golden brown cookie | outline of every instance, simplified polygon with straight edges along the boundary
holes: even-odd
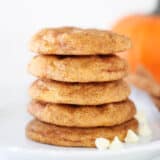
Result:
[[[42,56],[37,56],[32,59],[28,67],[30,73],[37,77],[54,80],[68,82],[96,82],[111,81],[121,79],[125,76],[127,75],[128,68],[126,62],[117,56],[116,55],[98,56],[44,56],[40,55]]]
[[[84,29],[72,27],[62,27],[60,28],[51,28],[43,29],[34,35],[31,40],[30,45],[30,50],[37,53],[44,54],[68,55],[91,55],[104,54],[108,54],[123,51],[130,48],[131,44],[130,40],[127,37],[113,33],[110,31],[94,29]]]
[[[128,130],[130,129],[136,132],[138,127],[138,122],[134,119],[131,120],[118,126],[109,127],[105,127],[85,128],[78,128],[62,127],[38,121],[39,120],[33,120],[27,125],[26,132],[26,136],[31,139],[38,142],[55,145],[62,146],[73,147],[71,146],[78,147],[95,147],[95,139],[98,138],[102,137],[111,140],[116,136],[118,136],[120,140],[124,140]]]
[[[94,83],[66,83],[54,81],[45,80],[41,80],[39,79],[32,84],[29,91],[31,97],[36,100],[39,101],[55,103],[66,104],[88,105],[95,105],[121,101],[126,100],[130,93],[130,91],[129,87],[127,83],[121,80],[112,82]]]
[[[156,106],[159,111],[160,111],[160,97],[152,96],[151,97]]]
[[[135,106],[131,100],[126,100],[126,101],[114,103],[95,106],[84,106],[72,105],[52,104],[48,104],[36,101],[32,101],[29,105],[28,110],[32,115],[41,121],[61,126],[76,127],[89,127],[108,126],[112,126],[121,124],[133,118],[136,112],[136,110]]]

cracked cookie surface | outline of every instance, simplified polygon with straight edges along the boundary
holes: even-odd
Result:
[[[42,78],[60,81],[69,82],[98,82],[111,81],[121,79],[127,75],[128,71],[128,67],[125,61],[117,56],[116,55],[98,56],[47,56],[41,55],[33,58],[28,66],[28,69],[31,74],[40,78]]]
[[[39,79],[34,82],[31,86],[29,90],[29,93],[32,99],[39,101],[46,102],[64,104],[88,105],[97,105],[109,103],[122,101],[127,99],[130,93],[130,89],[128,85],[125,81],[121,80],[111,82],[95,83],[68,83],[53,81],[47,80],[43,80]]]
[[[30,47],[29,45],[30,50],[36,53],[43,54],[67,55],[86,55],[109,54],[119,52],[126,50],[130,48],[131,44],[130,40],[126,37],[121,35],[119,35],[110,31],[94,29],[84,29],[73,27],[63,27],[59,28],[49,28],[43,29],[37,33],[33,36],[30,42]]]

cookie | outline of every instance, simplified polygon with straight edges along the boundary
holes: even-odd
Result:
[[[28,67],[29,72],[33,75],[42,78],[55,80],[59,81],[70,82],[96,82],[111,81],[121,79],[127,75],[128,68],[126,62],[117,56],[116,55],[100,56],[56,56],[52,55],[54,56],[37,56],[32,59]]]
[[[29,90],[29,93],[32,98],[38,101],[49,102],[54,103],[67,104],[88,105],[96,105],[114,102],[118,102],[121,101],[126,100],[130,93],[130,90],[128,84],[124,81],[121,80],[112,82],[94,83],[66,83],[54,81],[45,80],[41,80],[39,79],[32,84]]]
[[[138,126],[138,122],[134,119],[131,120],[121,125],[110,127],[105,127],[85,128],[78,128],[62,127],[42,122],[41,122],[37,120],[32,120],[27,126],[26,131],[26,135],[28,138],[38,142],[55,145],[61,146],[72,147],[95,147],[95,142],[96,138],[98,138],[102,137],[111,140],[116,136],[118,136],[120,140],[124,140],[128,130],[130,129],[136,132],[137,132]]]
[[[72,105],[52,104],[47,104],[42,102],[34,101],[31,102],[28,107],[28,111],[35,117],[41,121],[61,126],[76,127],[87,127],[108,126],[112,126],[121,124],[133,118],[136,112],[136,110],[135,106],[131,100],[126,100],[126,101],[114,103],[95,106],[84,106]]]
[[[128,81],[132,83],[137,87],[149,93],[150,94],[153,101],[158,109],[159,111],[160,109],[160,86],[155,80],[151,73],[143,66],[138,66],[135,73],[130,75],[128,79]]]
[[[30,50],[36,53],[43,54],[67,55],[90,55],[105,54],[109,54],[117,52],[120,52],[130,48],[131,44],[130,40],[127,37],[113,33],[110,31],[94,29],[84,29],[72,27],[63,27],[59,28],[49,28],[43,29],[37,33],[33,36],[30,42]]]
[[[137,87],[149,93],[150,94],[154,95],[155,96],[160,96],[160,85],[155,82],[154,80],[147,77],[143,76],[139,74],[133,74],[128,77],[128,81],[130,81],[132,83]]]
[[[152,96],[151,97],[156,106],[159,111],[160,111],[160,97]]]

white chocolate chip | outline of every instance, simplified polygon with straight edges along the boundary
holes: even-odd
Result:
[[[144,112],[137,112],[137,115],[136,113],[135,118],[138,120],[139,124],[139,128],[138,132],[140,136],[147,137],[151,136],[152,134],[152,132],[148,124],[147,119]]]
[[[96,147],[101,150],[105,150],[109,147],[110,141],[108,139],[102,138],[96,138],[95,143]]]
[[[147,119],[145,114],[142,110],[141,112],[137,112],[135,116],[135,118],[140,124],[147,123]]]
[[[136,132],[133,132],[133,131],[129,129],[127,133],[127,135],[125,139],[125,142],[128,143],[137,143],[139,141],[139,137],[134,133]]]
[[[152,135],[152,132],[149,126],[147,125],[149,124],[140,124],[139,127],[139,135],[144,137],[148,137]]]
[[[110,150],[118,150],[123,148],[123,143],[119,140],[120,139],[116,136],[112,142],[111,143],[109,147]]]

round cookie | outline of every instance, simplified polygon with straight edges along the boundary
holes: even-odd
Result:
[[[112,82],[94,83],[66,83],[54,81],[46,80],[41,80],[39,79],[34,82],[31,86],[29,90],[29,93],[32,98],[39,101],[55,103],[63,104],[67,104],[88,105],[95,105],[121,101],[126,100],[130,93],[130,90],[128,85],[125,81],[121,80]]]
[[[76,127],[89,127],[108,126],[112,126],[121,124],[133,118],[136,112],[136,110],[135,106],[131,100],[127,100],[125,101],[114,103],[95,106],[88,106],[68,105],[43,103],[41,102],[33,101],[29,104],[28,111],[35,117],[41,121],[61,126]]]
[[[109,127],[105,127],[85,128],[78,128],[62,127],[38,121],[39,120],[34,120],[30,122],[27,126],[26,131],[26,136],[31,139],[38,142],[55,145],[62,146],[73,147],[95,147],[95,142],[96,138],[98,138],[102,137],[111,140],[116,136],[118,136],[120,140],[124,140],[128,130],[130,129],[136,132],[137,132],[138,126],[138,122],[134,119],[131,120],[118,126]]]
[[[28,67],[29,72],[35,76],[42,78],[55,80],[59,81],[70,82],[98,82],[111,81],[121,79],[127,75],[128,68],[126,62],[122,59],[115,55],[99,56],[45,56],[41,55],[33,58],[30,63]]]
[[[94,29],[84,29],[73,27],[63,27],[59,28],[49,28],[43,29],[34,35],[31,40],[30,45],[30,50],[36,53],[45,54],[66,55],[92,55],[103,54],[107,54],[124,51],[125,50],[130,48],[131,44],[130,40],[127,37],[113,33],[110,31]]]

